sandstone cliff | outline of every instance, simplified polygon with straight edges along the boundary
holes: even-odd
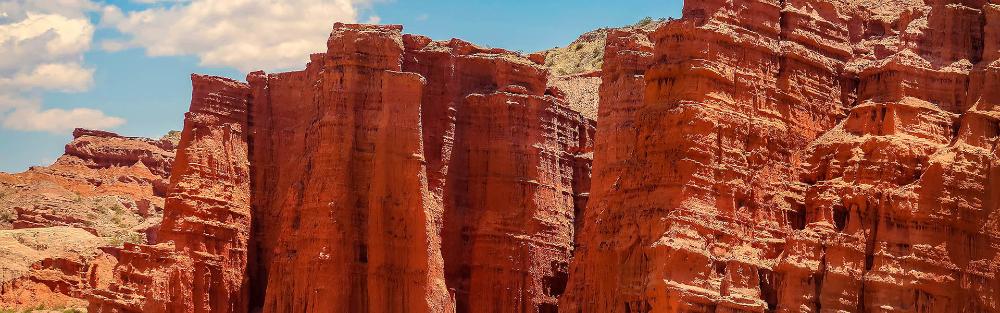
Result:
[[[109,242],[103,238],[95,236],[82,229],[64,226],[10,230],[0,230],[0,310],[23,310],[41,307],[53,308],[60,307],[81,308],[86,307],[85,296],[93,287],[106,287],[111,281],[111,271],[114,265],[114,258],[98,249]]]
[[[671,22],[648,37],[633,33],[608,43],[595,157],[592,194],[561,312],[997,312],[1000,289],[998,243],[1000,213],[993,198],[992,165],[997,159],[993,92],[988,91],[997,55],[997,6],[980,1],[783,1],[751,0],[743,1],[688,1],[681,20]]]
[[[486,49],[458,40],[436,42],[421,36],[401,34],[401,26],[335,25],[325,53],[314,54],[304,71],[274,74],[250,73],[247,84],[195,75],[191,112],[187,117],[156,246],[126,245],[119,253],[115,286],[93,292],[91,312],[412,312],[554,312],[564,285],[574,237],[574,215],[586,204],[594,123],[567,106],[559,90],[547,87],[547,71],[535,60],[501,49]]]
[[[66,146],[64,155],[50,165],[33,167],[26,172],[14,174],[0,173],[0,239],[0,255],[4,255],[0,267],[0,308],[9,309],[41,306],[85,306],[83,298],[90,289],[110,283],[110,270],[114,265],[114,259],[97,248],[104,246],[121,246],[124,242],[143,243],[154,240],[155,230],[160,221],[169,172],[173,162],[176,143],[167,137],[157,140],[119,136],[108,132],[79,129],[74,131],[74,140]]]
[[[606,30],[600,72],[583,76],[600,80],[598,125],[573,109],[573,98],[550,81],[543,56],[482,48],[460,40],[437,42],[421,36],[403,35],[401,26],[336,25],[324,53],[313,54],[305,70],[278,74],[250,73],[246,83],[194,75],[195,89],[156,246],[130,244],[118,251],[117,284],[93,292],[92,312],[821,312],[1000,312],[1000,212],[995,175],[999,94],[994,85],[1000,75],[1000,7],[985,1],[709,0],[687,2],[683,17],[658,27]]]
[[[254,287],[265,312],[308,311],[360,312],[476,312],[480,308],[504,312],[524,312],[522,308],[555,307],[558,287],[552,287],[554,277],[564,276],[572,245],[576,154],[585,150],[593,130],[591,123],[547,92],[545,69],[527,58],[501,49],[484,49],[462,41],[435,42],[421,36],[401,35],[401,26],[338,25],[331,36],[327,53],[314,55],[306,71],[268,75],[253,73],[249,79],[254,92],[254,154],[258,250],[258,274]],[[497,293],[495,286],[509,286]]]
[[[190,112],[186,116],[175,163],[170,176],[170,191],[165,202],[163,221],[157,233],[157,245],[125,244],[124,248],[115,250],[118,261],[114,274],[115,282],[106,288],[95,289],[90,295],[89,312],[245,312],[248,299],[247,267],[251,226],[247,115],[250,89],[246,84],[218,78],[193,75],[193,92]]]
[[[564,47],[557,47],[535,53],[539,57],[544,59],[544,67],[548,69],[550,74],[549,84],[563,91],[567,102],[573,110],[580,112],[586,117],[597,120],[599,97],[599,88],[602,82],[601,70],[606,58],[606,48],[610,34],[617,32],[652,32],[666,23],[667,19],[658,19],[646,18],[634,24],[618,28],[603,28],[585,33],[571,43]]]

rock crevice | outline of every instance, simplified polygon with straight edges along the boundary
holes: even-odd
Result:
[[[636,73],[645,73],[644,81],[627,88],[645,92],[624,102],[602,93],[591,199],[560,309],[575,312],[633,312],[638,302],[653,312],[719,311],[736,312],[882,312],[890,309],[917,312],[996,312],[997,277],[980,274],[997,270],[997,227],[984,224],[1000,215],[995,205],[983,200],[993,189],[987,170],[994,161],[991,153],[963,142],[994,136],[963,134],[996,128],[971,121],[993,106],[974,81],[993,70],[997,37],[991,27],[997,5],[982,2],[914,1],[879,3],[864,1],[687,1],[682,19],[669,22],[650,36],[654,53]],[[615,43],[609,39],[604,75],[615,75]],[[604,79],[602,89],[621,90],[613,78]],[[635,120],[634,128],[616,128],[617,119]],[[643,36],[627,44],[645,42]]]
[[[398,25],[335,25],[324,53],[313,54],[305,70],[283,73],[252,72],[244,83],[195,75],[195,90],[178,151],[157,245],[128,245],[119,251],[118,286],[97,291],[92,298],[92,312],[603,312],[997,312],[1000,290],[1000,218],[996,145],[1000,126],[998,75],[1000,6],[987,1],[911,0],[707,0],[686,2],[682,18],[656,26],[604,30],[602,70],[585,75],[589,85],[600,81],[598,123],[573,110],[562,89],[575,78],[550,82],[543,55],[484,48],[460,40],[440,41],[405,34]]]
[[[585,207],[594,122],[571,110],[557,89],[547,87],[547,71],[534,60],[506,50],[482,48],[460,40],[438,42],[418,35],[402,35],[402,27],[336,24],[328,42],[328,52],[312,55],[304,71],[272,74],[250,73],[247,85],[218,78],[194,76],[195,91],[172,177],[172,187],[158,246],[126,245],[116,270],[121,286],[95,292],[90,309],[94,312],[480,312],[552,312],[565,286],[567,266],[573,247],[575,213]]]

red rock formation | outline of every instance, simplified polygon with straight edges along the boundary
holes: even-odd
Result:
[[[572,250],[575,158],[568,151],[577,147],[580,129],[579,115],[564,106],[556,105],[554,98],[502,93],[488,95],[472,95],[466,98],[464,107],[458,118],[455,153],[450,169],[449,191],[454,202],[446,207],[445,228],[446,242],[444,246],[446,270],[452,270],[448,287],[456,288],[458,312],[552,312],[564,287],[566,266]],[[495,286],[505,286],[500,291]]]
[[[140,163],[156,175],[163,177],[169,176],[174,159],[174,152],[177,148],[176,143],[166,139],[155,140],[137,137],[123,137],[113,133],[102,131],[82,129],[75,129],[73,135],[75,140],[66,146],[66,155],[75,156],[81,160],[89,167],[94,168],[128,167]]]
[[[0,173],[0,213],[15,217],[9,221],[0,221],[0,228],[9,223],[11,228],[30,228],[56,226],[71,226],[87,229],[93,233],[108,236],[115,232],[122,225],[105,225],[103,220],[111,218],[100,208],[115,207],[122,214],[140,216],[136,224],[141,224],[143,219],[155,219],[163,205],[163,197],[166,192],[167,182],[176,147],[168,139],[154,140],[145,138],[125,137],[108,132],[78,129],[74,133],[74,140],[66,146],[65,153],[53,165],[33,167],[26,172],[15,174]]]
[[[617,58],[617,46],[616,40],[609,40],[601,102],[592,194],[561,312],[889,312],[998,312],[998,211],[992,200],[991,171],[995,121],[990,112],[992,95],[979,87],[988,85],[997,47],[993,23],[997,6],[980,2],[917,1],[884,3],[857,1],[687,1],[682,18],[653,33],[654,53],[651,57]],[[645,72],[645,83],[613,76]],[[642,38],[625,42],[639,47],[624,51],[643,52]]]
[[[587,168],[587,158],[574,159],[574,153],[586,151],[593,126],[559,99],[546,94],[545,69],[527,58],[499,49],[486,50],[462,41],[434,42],[425,37],[401,34],[401,26],[336,25],[325,54],[315,54],[305,71],[277,74],[252,73],[248,78],[254,91],[253,144],[257,258],[254,295],[265,312],[308,311],[369,312],[474,312],[480,308],[507,312],[546,312],[555,307],[572,247],[574,200],[583,194],[584,183],[574,178],[577,168]],[[495,292],[495,286],[510,286],[504,293]]]
[[[110,272],[115,263],[115,259],[99,250],[99,246],[106,244],[106,240],[81,229],[64,226],[11,230],[0,230],[0,310],[20,310],[36,308],[41,305],[47,307],[86,307],[86,302],[83,298],[91,289],[105,287],[110,283],[112,276]]]
[[[115,274],[117,283],[105,290],[96,290],[90,298],[89,312],[245,312],[247,305],[248,280],[246,275],[250,232],[250,185],[248,136],[249,130],[247,124],[250,90],[248,85],[220,78],[193,75],[193,92],[191,109],[186,117],[178,154],[171,176],[171,191],[166,201],[163,221],[157,236],[162,243],[152,246],[127,244],[119,253]]]
[[[266,75],[259,71],[248,76],[249,86],[195,75],[195,90],[174,172],[158,246],[128,245],[119,252],[118,286],[95,292],[90,309],[95,312],[291,312],[475,312],[481,309],[499,312],[553,312],[566,281],[565,272],[572,248],[575,205],[585,205],[593,124],[556,97],[558,90],[546,89],[546,71],[534,61],[506,50],[480,48],[463,41],[433,42],[423,36],[402,36],[400,26],[336,25],[325,53],[313,55],[305,71]],[[250,240],[250,203],[255,218]]]
[[[565,103],[563,91],[549,87],[540,55],[526,57],[499,49],[486,49],[458,40],[437,43],[425,37],[401,34],[401,26],[335,25],[326,53],[314,54],[304,71],[248,76],[249,85],[198,77],[160,236],[167,243],[154,246],[128,245],[119,253],[118,286],[94,294],[91,309],[96,312],[631,312],[997,312],[1000,290],[1000,214],[994,166],[1000,117],[997,92],[1000,7],[983,1],[709,0],[687,2],[683,17],[651,33],[640,28],[608,31],[602,67],[598,133],[593,140],[593,124]]]
[[[0,173],[0,231],[24,239],[30,236],[35,242],[21,252],[8,251],[12,246],[0,247],[9,256],[24,256],[4,260],[4,266],[23,270],[3,270],[7,275],[0,275],[0,308],[22,308],[40,305],[57,306],[74,306],[86,302],[81,298],[93,288],[103,286],[99,282],[111,281],[109,269],[115,265],[104,261],[114,259],[96,249],[100,245],[120,245],[124,242],[143,243],[153,239],[148,232],[159,224],[170,167],[174,158],[175,144],[167,139],[156,140],[121,136],[108,132],[78,129],[74,133],[74,140],[66,146],[65,154],[51,165],[33,167],[24,173],[10,174]],[[79,230],[91,233],[87,244],[67,247],[66,251],[52,252],[65,245],[66,238],[37,234],[60,231],[71,237]]]
[[[435,229],[440,222],[440,207],[429,199],[422,155],[420,115],[420,97],[423,80],[418,74],[400,72],[400,61],[403,50],[399,26],[337,26],[330,37],[328,53],[315,55],[305,71],[267,75],[256,73],[249,78],[254,91],[254,124],[255,208],[261,217],[258,223],[260,271],[265,275],[255,280],[258,292],[263,292],[263,312],[443,312],[450,302],[443,281],[440,255],[434,258],[440,241]]]
[[[101,253],[94,257],[82,257],[78,255],[70,255],[46,258],[32,264],[30,272],[26,275],[10,281],[0,284],[0,299],[4,307],[19,308],[36,308],[40,305],[47,307],[86,307],[86,296],[95,288],[107,288],[111,282],[113,275],[112,271],[117,261],[109,255]]]
[[[846,119],[815,142],[806,155],[802,180],[807,186],[803,197],[808,228],[792,235],[787,244],[799,254],[779,262],[776,272],[784,277],[778,295],[787,295],[796,287],[812,287],[812,294],[778,298],[778,307],[809,307],[839,310],[879,312],[891,309],[920,312],[998,312],[1000,255],[997,248],[1000,211],[993,199],[992,166],[997,160],[994,147],[996,118],[989,118],[996,98],[971,85],[990,85],[985,76],[995,71],[998,14],[996,5],[972,2],[954,3],[939,1],[908,7],[861,5],[860,11],[878,13],[863,26],[855,45],[855,58],[847,68],[856,72],[858,85],[854,102]]]
[[[546,94],[559,92],[546,89],[546,72],[535,61],[501,50],[485,50],[462,41],[432,42],[425,37],[405,36],[404,41],[407,47],[403,67],[427,78],[422,104],[425,146],[431,189],[444,206],[443,253],[447,285],[455,294],[457,311],[532,312],[555,306],[572,246],[574,197],[580,198],[585,182],[579,173],[589,166],[586,158],[576,159],[574,153],[583,152],[591,145],[592,126],[560,100]],[[508,293],[487,292],[499,285],[510,286]]]

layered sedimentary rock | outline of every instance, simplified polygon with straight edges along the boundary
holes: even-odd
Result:
[[[574,215],[586,181],[581,174],[589,165],[589,160],[577,157],[590,150],[594,127],[592,122],[573,110],[563,99],[561,91],[547,87],[547,73],[535,55],[528,58],[500,49],[483,49],[462,41],[434,42],[420,36],[406,36],[403,68],[427,77],[428,83],[423,96],[425,152],[429,161],[430,188],[443,204],[442,250],[447,285],[454,295],[456,312],[546,312],[553,309],[565,283],[565,272],[572,248]]]
[[[1000,22],[997,5],[980,2],[952,3],[941,1],[906,7],[889,7],[862,3],[859,10],[873,14],[855,46],[855,58],[848,65],[857,83],[856,98],[846,119],[815,142],[806,155],[803,172],[805,216],[811,227],[790,237],[788,246],[799,252],[797,258],[784,260],[777,265],[785,286],[812,286],[815,290],[811,298],[779,296],[777,306],[876,312],[892,309],[921,312],[1000,312],[1000,288],[998,243],[1000,213],[995,200],[996,122],[994,104],[997,100],[989,90],[996,67]],[[778,288],[779,295],[787,295],[793,288]],[[812,226],[825,222],[826,227]]]
[[[158,223],[168,183],[169,171],[174,158],[176,144],[166,137],[158,140],[122,136],[109,132],[81,129],[75,129],[74,140],[66,145],[64,155],[48,166],[35,166],[24,172],[15,174],[0,173],[0,228],[30,228],[60,226],[70,226],[86,229],[95,235],[109,237],[131,237],[126,233],[143,232],[142,228],[148,228]]]
[[[435,42],[420,36],[408,36],[403,39],[407,49],[403,65],[405,69],[420,74],[428,79],[423,97],[425,144],[431,189],[444,205],[442,246],[447,284],[454,294],[457,312],[475,312],[479,310],[502,312],[540,311],[553,306],[562,286],[557,277],[563,276],[572,245],[572,223],[574,211],[574,184],[583,183],[573,176],[577,173],[575,155],[588,149],[593,126],[553,95],[560,92],[546,87],[546,71],[532,60],[499,49],[485,50],[463,41]],[[494,286],[510,286],[498,293]]]
[[[429,257],[440,249],[435,227],[440,224],[440,205],[433,203],[427,190],[421,141],[420,96],[424,81],[418,74],[400,72],[402,48],[400,27],[336,27],[328,44],[328,53],[314,55],[305,71],[267,75],[256,73],[249,78],[254,94],[254,119],[255,209],[261,217],[258,222],[260,278],[254,279],[265,312],[444,312],[450,298],[444,286],[441,259]]]
[[[485,49],[459,40],[441,41],[403,33],[400,26],[336,25],[324,53],[314,54],[303,72],[249,74],[248,84],[195,76],[195,93],[173,175],[159,245],[128,245],[118,253],[117,285],[93,294],[91,309],[96,312],[810,312],[1000,312],[1000,215],[994,166],[1000,115],[996,110],[1000,49],[1000,7],[985,1],[711,0],[686,3],[683,17],[656,29],[637,27],[605,31],[601,71],[552,83],[541,53],[526,57],[500,49]],[[565,101],[579,98],[552,86],[572,86],[584,76],[600,83],[597,127]]]
[[[247,265],[251,227],[248,130],[249,87],[245,84],[219,78],[193,75],[193,92],[190,112],[186,114],[185,123],[171,176],[170,191],[165,204],[163,221],[157,233],[158,245],[144,245],[126,244],[124,248],[114,251],[119,262],[115,269],[115,283],[105,289],[95,290],[90,297],[89,312],[245,312],[248,299]]]
[[[7,244],[0,244],[4,256],[0,278],[0,308],[5,309],[45,306],[85,306],[84,296],[91,288],[107,285],[114,259],[100,250],[98,246],[121,246],[124,242],[145,243],[151,240],[160,221],[169,172],[177,144],[168,137],[159,140],[121,136],[110,132],[78,129],[73,132],[74,140],[65,146],[65,154],[51,165],[33,167],[24,172],[13,174],[0,173],[0,235],[9,240]]]
[[[575,195],[574,185],[578,168],[573,150],[580,146],[579,135],[586,134],[585,124],[580,124],[579,115],[567,108],[554,105],[551,98],[503,93],[472,95],[465,99],[465,107],[459,115],[455,143],[456,147],[451,166],[445,218],[445,243],[443,247],[449,287],[456,289],[457,312],[552,312],[565,283],[565,273],[572,248]]]
[[[621,44],[609,39],[601,98],[592,192],[561,312],[997,312],[1000,218],[992,187],[997,125],[990,88],[997,54],[996,5],[972,1],[914,1],[889,3],[861,1],[746,1],[690,1],[685,4],[683,20],[674,21],[652,34],[652,48],[640,37]]]
[[[401,26],[336,25],[325,54],[314,54],[305,71],[276,74],[253,73],[248,79],[254,91],[253,142],[257,259],[253,290],[263,312],[476,312],[482,309],[499,312],[549,312],[555,308],[572,247],[574,202],[583,192],[574,174],[589,161],[574,157],[587,151],[594,126],[546,88],[546,71],[532,60],[501,49],[484,49],[459,40],[435,42],[426,37],[401,34]]]
[[[114,259],[101,251],[99,247],[108,243],[105,239],[94,235],[82,229],[64,226],[10,230],[0,230],[0,310],[20,310],[40,307],[86,307],[85,295],[93,288],[106,287],[111,281],[111,271],[114,265]]]
[[[563,91],[567,102],[573,110],[580,112],[589,119],[597,119],[599,99],[599,91],[602,80],[602,68],[606,58],[605,54],[609,36],[614,32],[644,33],[654,31],[668,21],[664,19],[658,19],[646,18],[634,24],[618,28],[602,28],[585,33],[571,43],[564,47],[558,47],[538,52],[534,55],[544,59],[544,67],[550,71],[549,84]]]
[[[326,53],[314,54],[304,71],[274,74],[250,73],[247,84],[195,75],[191,113],[187,117],[157,245],[128,245],[118,253],[117,285],[93,293],[90,309],[94,312],[442,312],[554,312],[566,280],[565,274],[573,246],[574,216],[586,202],[594,124],[564,102],[561,91],[546,87],[547,72],[537,61],[502,49],[484,49],[459,40],[435,42],[425,37],[401,34],[401,26],[335,25]]]

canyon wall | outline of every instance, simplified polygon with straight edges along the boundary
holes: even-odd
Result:
[[[336,25],[325,53],[313,55],[305,71],[275,74],[253,73],[248,79],[254,92],[253,142],[257,259],[253,289],[260,302],[250,307],[268,312],[306,311],[359,312],[535,312],[555,307],[572,249],[575,202],[582,192],[575,174],[588,160],[575,157],[588,149],[594,126],[546,88],[546,70],[530,59],[505,50],[481,48],[459,40],[436,42],[418,35],[402,35],[400,26]]]
[[[528,58],[500,49],[487,50],[462,41],[434,42],[424,37],[409,35],[403,38],[407,48],[403,68],[420,74],[429,80],[423,96],[426,154],[429,166],[430,188],[444,206],[442,248],[447,286],[455,292],[456,312],[532,312],[554,308],[562,286],[572,247],[574,217],[587,175],[580,175],[589,165],[589,160],[578,158],[592,147],[593,124],[563,101],[560,90],[547,88],[547,73],[534,56]],[[501,291],[496,290],[496,286],[509,286]]]
[[[1000,199],[994,183],[1000,95],[994,88],[1000,72],[1000,6],[983,1],[707,0],[686,2],[682,18],[647,27],[605,30],[601,71],[550,83],[543,54],[522,55],[500,49],[482,48],[460,40],[434,41],[390,25],[335,25],[325,52],[312,55],[304,71],[249,74],[246,83],[194,75],[194,91],[156,245],[131,245],[117,251],[116,284],[93,292],[92,312],[643,312],[1000,312]],[[582,78],[599,85],[598,124],[572,108],[589,107],[566,99],[593,99],[559,90]]]
[[[566,105],[561,91],[547,87],[547,70],[535,59],[500,49],[484,49],[460,40],[437,42],[421,36],[402,34],[402,26],[335,25],[325,53],[313,54],[304,71],[272,74],[252,72],[244,84],[218,78],[194,76],[194,93],[174,168],[163,222],[156,245],[128,245],[115,252],[120,260],[115,272],[119,283],[92,294],[91,312],[480,312],[555,312],[573,247],[575,214],[586,204],[594,123]]]
[[[439,235],[435,230],[441,219],[440,204],[434,202],[427,190],[427,181],[421,141],[420,96],[424,81],[419,75],[401,72],[400,63],[402,51],[401,27],[339,26],[333,30],[326,54],[315,54],[305,71],[267,75],[255,72],[249,80],[254,91],[254,123],[255,209],[260,217],[257,222],[259,277],[254,279],[264,312],[396,312],[407,310],[414,312],[443,312],[450,301],[444,284]]]
[[[152,245],[125,244],[123,248],[111,251],[118,261],[114,274],[115,282],[106,288],[96,290],[90,295],[88,312],[246,312],[249,286],[247,273],[251,220],[248,116],[250,89],[246,84],[215,77],[192,75],[193,89],[191,108],[185,117],[185,124],[170,179],[170,191],[165,202],[163,221],[157,233],[158,244]]]
[[[111,270],[115,265],[114,258],[98,248],[104,246],[121,246],[124,242],[145,243],[155,239],[156,230],[160,223],[168,181],[169,172],[175,156],[176,144],[170,136],[157,140],[148,138],[126,137],[103,131],[76,129],[71,142],[65,146],[64,154],[47,166],[33,166],[25,172],[13,174],[0,173],[0,310],[16,310],[39,307],[86,307],[85,295],[92,289],[106,287],[111,281]]]
[[[649,35],[610,36],[605,60],[591,197],[560,312],[998,312],[1000,218],[992,185],[997,123],[989,90],[997,56],[996,5],[978,1],[881,2],[748,0],[744,1],[688,1],[683,16]]]

